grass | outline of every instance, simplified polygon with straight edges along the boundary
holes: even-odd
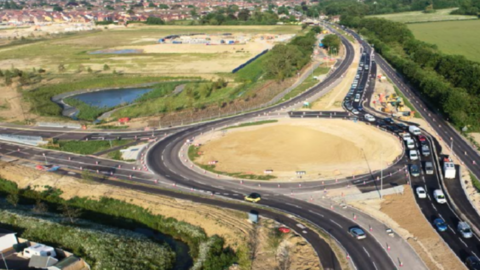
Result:
[[[112,140],[110,145],[110,141],[58,141],[58,147],[51,145],[44,146],[45,148],[80,154],[87,155],[93,154],[101,151],[106,150],[112,147],[119,146],[127,144],[131,142],[130,140]]]
[[[417,39],[430,43],[436,44],[442,53],[451,54],[462,55],[470,60],[480,62],[480,36],[477,31],[480,27],[480,20],[470,20],[468,21],[460,21],[440,22],[434,23],[414,24],[408,26]]]
[[[199,157],[200,155],[199,153],[200,147],[195,146],[191,145],[188,150],[188,156],[191,161],[201,168],[207,171],[214,173],[214,174],[225,175],[232,177],[244,179],[255,180],[266,180],[275,179],[276,177],[272,175],[262,175],[246,174],[239,172],[231,173],[219,171],[215,169],[215,165],[206,165],[200,164],[195,162],[195,159]]]
[[[451,8],[445,9],[438,10],[434,13],[430,13],[426,14],[421,11],[406,12],[389,14],[375,15],[367,16],[372,17],[383,18],[389,20],[406,23],[412,23],[435,22],[443,21],[462,20],[472,20],[477,18],[476,16],[460,15],[450,15],[450,11],[451,12],[457,8]]]
[[[237,125],[224,128],[221,130],[226,130],[231,129],[244,127],[251,126],[261,125],[265,124],[274,123],[278,122],[278,120],[264,120],[262,121],[252,122],[244,123]]]
[[[306,78],[301,84],[291,91],[284,96],[279,102],[282,102],[290,99],[296,96],[317,84],[320,82],[312,77],[317,76],[319,76],[323,74],[327,74],[329,72],[330,68],[323,67],[319,67],[315,69],[313,73]]]
[[[480,192],[480,182],[473,173],[469,172],[471,180],[473,185],[477,191],[478,192]]]
[[[415,111],[414,117],[417,118],[422,119],[421,115],[417,112],[415,108],[405,95],[400,91],[399,90],[395,85],[394,87],[395,93],[402,98],[403,101],[406,107],[407,106],[411,111]]]

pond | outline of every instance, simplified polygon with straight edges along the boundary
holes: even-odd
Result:
[[[84,102],[89,105],[101,108],[109,108],[117,106],[121,104],[129,104],[131,103],[144,94],[150,92],[153,88],[128,88],[126,89],[105,90],[103,91],[89,92],[77,95],[71,96],[71,98],[74,98]]]

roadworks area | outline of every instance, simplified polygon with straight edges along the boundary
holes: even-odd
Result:
[[[91,199],[98,199],[105,197],[116,199],[148,209],[154,214],[170,217],[198,226],[204,229],[208,236],[216,234],[224,238],[226,243],[238,253],[244,253],[243,257],[246,262],[241,263],[245,265],[252,265],[252,269],[276,269],[282,260],[278,257],[288,251],[288,259],[292,269],[321,269],[317,255],[309,243],[301,237],[291,233],[274,236],[273,232],[278,225],[272,220],[262,218],[257,230],[248,220],[246,213],[218,208],[189,201],[160,196],[98,183],[82,180],[69,176],[63,176],[52,173],[42,172],[12,163],[0,162],[0,177],[16,183],[21,188],[30,187],[34,189],[41,189],[46,186],[54,187],[63,191],[61,197],[68,200],[74,197],[87,197]],[[249,251],[253,241],[257,241],[255,256],[250,257]],[[234,267],[231,269],[251,269],[247,267]]]

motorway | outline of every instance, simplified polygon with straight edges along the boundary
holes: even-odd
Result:
[[[204,194],[217,194],[233,200],[241,200],[243,195],[252,191],[264,192],[278,185],[278,183],[262,183],[261,187],[258,183],[245,181],[245,185],[239,185],[238,181],[219,181],[208,175],[203,175],[186,167],[179,153],[186,148],[185,141],[205,132],[243,121],[250,118],[279,113],[323,90],[334,81],[341,78],[353,60],[353,46],[342,37],[347,52],[344,60],[336,64],[334,72],[316,87],[284,103],[262,110],[220,120],[183,127],[154,131],[99,131],[95,133],[51,128],[18,129],[4,124],[2,133],[21,135],[32,135],[50,138],[77,140],[141,139],[161,138],[150,150],[146,157],[146,161],[153,174],[133,165],[116,161],[106,160],[91,156],[84,156],[37,149],[32,147],[18,146],[0,142],[0,153],[21,159],[60,164],[69,168],[86,169],[125,179],[130,179],[143,183],[151,183],[157,181],[168,184],[172,183],[200,191]],[[389,257],[384,247],[380,244],[368,233],[367,239],[360,241],[353,240],[347,232],[348,227],[357,226],[354,221],[341,216],[331,211],[296,199],[288,194],[294,187],[296,192],[310,190],[322,190],[326,186],[333,188],[355,183],[364,192],[378,189],[377,172],[371,174],[344,179],[340,181],[316,181],[302,184],[282,183],[281,192],[264,197],[259,204],[294,214],[320,227],[340,242],[358,269],[396,269],[398,264]],[[460,181],[458,177],[448,190],[454,194],[454,202],[449,199],[449,204],[440,206],[435,204],[430,199],[416,200],[429,223],[433,217],[443,217],[450,226],[449,231],[440,234],[457,255],[463,260],[466,256],[479,254],[480,243],[478,237],[462,240],[454,230],[459,219],[452,209],[452,202],[472,221],[480,221],[476,213],[463,192],[456,183]],[[343,105],[350,104],[351,108],[346,108],[351,112],[358,111],[357,115],[345,112],[289,112],[289,116],[294,118],[327,117],[348,119],[352,121],[364,121],[365,111],[369,110],[368,105],[364,109],[363,104],[372,95],[375,82],[376,64],[370,56],[372,51],[366,43],[361,41],[365,51],[361,61],[364,65],[370,65],[370,70],[360,70],[358,86],[352,88],[353,92]],[[424,118],[436,115],[428,121],[438,125],[439,133],[445,140],[454,139],[456,151],[465,151],[464,162],[473,166],[475,175],[480,175],[480,170],[474,164],[474,160],[480,162],[480,156],[455,131],[449,132],[450,127],[441,120],[441,116],[430,113],[420,98],[415,99],[412,89],[401,83],[401,78],[379,57],[375,55],[374,59],[405,94],[415,102]],[[324,241],[307,229],[298,227],[294,220],[276,215],[273,219],[281,219],[286,225],[296,229],[313,245],[319,256],[324,269],[339,269],[338,262]],[[412,163],[403,155],[395,164],[385,170],[385,184],[397,185],[406,183],[404,163]],[[425,185],[430,190],[442,187],[441,170],[435,161],[437,174],[430,176],[425,175],[411,179],[412,186]],[[210,204],[246,211],[256,207],[249,205],[208,199]],[[104,180],[106,183],[140,189],[150,192],[161,192],[154,188],[134,185],[116,181]],[[185,194],[162,190],[166,196],[189,196],[190,201],[207,200]],[[385,130],[391,129],[393,125],[386,125],[377,119],[372,123]],[[257,209],[262,214],[274,216],[275,212]],[[429,143],[439,151],[437,142],[430,137]],[[357,94],[361,95],[359,101],[353,101]],[[422,158],[421,162],[425,162],[429,158]]]

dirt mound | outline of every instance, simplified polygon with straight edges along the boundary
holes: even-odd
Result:
[[[204,154],[196,161],[205,165],[210,161],[217,161],[216,170],[229,173],[238,172],[261,175],[266,170],[273,170],[273,174],[280,179],[290,179],[295,178],[295,171],[306,171],[307,175],[302,179],[312,179],[338,177],[364,173],[384,167],[402,153],[402,148],[398,139],[371,126],[344,120],[320,119],[311,120],[307,119],[298,120],[286,119],[273,124],[226,130],[226,134],[222,131],[206,135],[198,140],[204,144],[199,150]]]

